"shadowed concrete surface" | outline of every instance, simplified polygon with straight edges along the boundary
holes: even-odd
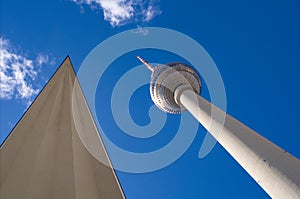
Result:
[[[15,127],[0,149],[0,169],[1,181],[0,185],[1,199],[74,199],[125,198],[117,178],[113,169],[105,165],[110,165],[110,161],[106,153],[105,149],[81,91],[78,84],[73,91],[76,76],[68,56],[60,67]],[[76,109],[77,121],[81,121],[80,128],[89,136],[88,140],[93,140],[93,145],[96,144],[96,150],[101,158],[105,160],[105,164],[101,163],[90,154],[82,143],[74,123],[73,115],[72,102]],[[72,95],[74,90],[76,90],[75,100],[72,101]]]

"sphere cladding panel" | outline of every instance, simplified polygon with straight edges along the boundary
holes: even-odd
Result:
[[[199,77],[196,71],[191,67],[185,64],[181,63],[172,63],[165,65],[158,65],[154,70],[151,77],[150,87],[150,91],[151,97],[154,103],[163,111],[174,114],[178,114],[184,111],[186,109],[175,102],[174,95],[175,89],[179,86],[185,84],[190,86],[192,90],[199,94],[201,90],[201,82]]]

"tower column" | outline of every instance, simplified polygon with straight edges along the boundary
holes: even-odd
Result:
[[[200,96],[192,90],[190,86],[186,85],[181,85],[175,90],[174,95],[175,101],[181,105],[191,113],[231,155],[249,174],[272,198],[300,198],[300,161],[296,158],[260,135],[240,122],[224,112]],[[221,119],[225,115],[225,121]]]

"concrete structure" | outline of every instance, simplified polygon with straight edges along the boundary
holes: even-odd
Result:
[[[152,66],[144,60],[138,57],[152,72],[150,87],[151,96],[154,102],[160,109],[170,113],[179,113],[187,109],[216,139],[231,155],[255,180],[272,198],[283,199],[296,199],[300,198],[300,160],[285,151],[252,130],[207,101],[199,95],[201,88],[201,84],[200,79],[196,72],[193,68],[181,63],[173,63],[165,65]]]
[[[69,58],[66,59],[15,127],[0,149],[0,199],[7,199],[102,199],[112,198],[117,199],[125,198],[113,169],[102,164],[93,157],[87,150],[82,143],[79,137],[74,123],[72,111],[72,92],[76,90],[76,97],[75,102],[78,108],[79,118],[83,125],[82,128],[89,133],[89,139],[93,140],[100,155],[105,159],[109,165],[110,161],[88,108],[79,86],[74,84],[76,77]]]

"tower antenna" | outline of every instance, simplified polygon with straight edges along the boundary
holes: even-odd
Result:
[[[139,56],[137,56],[137,60],[138,59],[146,66],[147,66],[148,69],[153,72],[155,67],[152,65],[148,63],[149,62],[145,60]]]

